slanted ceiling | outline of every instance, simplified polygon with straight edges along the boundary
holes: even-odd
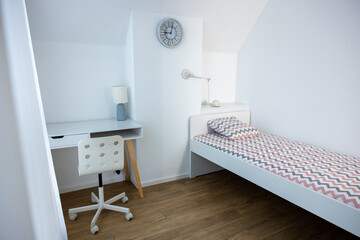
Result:
[[[204,51],[232,53],[237,53],[266,4],[267,0],[60,0],[26,0],[32,38],[36,41],[50,41],[125,45],[126,37],[130,13],[132,11],[147,11],[151,12],[164,13],[170,16],[182,16],[202,18],[204,26],[203,35],[204,43],[203,41]],[[154,36],[156,27],[154,26]]]

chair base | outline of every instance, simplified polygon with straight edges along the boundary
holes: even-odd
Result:
[[[127,203],[128,199],[124,192],[106,201],[104,201],[104,196],[103,187],[101,186],[102,187],[98,187],[99,195],[99,199],[92,191],[91,196],[91,198],[92,202],[97,204],[75,208],[69,209],[69,216],[70,220],[75,220],[77,216],[77,213],[82,212],[93,210],[97,209],[96,213],[91,222],[91,224],[90,229],[92,234],[95,234],[99,230],[96,224],[95,224],[102,210],[104,209],[125,213],[125,217],[127,221],[131,220],[133,217],[132,213],[131,213],[129,208],[126,208],[118,206],[111,205],[111,202],[112,203],[120,199],[121,199],[123,203]]]

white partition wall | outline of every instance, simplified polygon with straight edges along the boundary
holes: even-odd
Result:
[[[0,111],[7,114],[1,114],[0,121],[0,157],[3,163],[0,169],[0,190],[3,194],[1,198],[0,211],[3,216],[7,216],[0,226],[0,239],[34,239],[34,233],[31,224],[31,219],[30,210],[28,202],[29,199],[26,193],[26,181],[24,176],[24,172],[21,155],[19,151],[19,140],[17,134],[16,118],[15,116],[13,99],[12,98],[10,80],[8,74],[7,63],[3,41],[4,40],[3,31],[3,25],[0,23]],[[14,231],[9,231],[9,229],[14,228],[15,230],[15,226],[20,226]],[[1,23],[3,14],[0,10],[0,21]],[[16,208],[11,208],[11,206],[16,206]]]
[[[1,102],[0,100],[1,120],[0,151],[2,163],[0,178],[1,182],[1,212],[2,220],[0,226],[0,239],[67,239],[66,231],[50,151],[47,140],[47,134],[32,49],[25,4],[23,0],[0,0],[0,27],[1,81]]]
[[[131,110],[136,121],[140,122],[144,128],[144,138],[137,141],[138,164],[143,186],[176,179],[188,176],[188,120],[191,115],[199,114],[201,107],[201,80],[193,79],[185,80],[180,77],[182,69],[187,68],[197,75],[202,75],[202,48],[203,26],[201,18],[196,18],[144,12],[132,12],[129,34],[128,38],[133,40],[132,44],[128,44],[128,51],[133,58],[133,77],[127,78],[134,81],[135,92],[131,99],[135,99],[135,104]],[[160,20],[170,16],[178,20],[182,25],[184,36],[182,42],[176,47],[172,49],[166,48],[158,41],[156,34],[156,27]]]

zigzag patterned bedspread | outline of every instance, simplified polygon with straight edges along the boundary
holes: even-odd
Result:
[[[245,138],[238,140],[229,140],[225,137],[215,133],[197,136],[193,139],[215,148],[230,155],[235,156],[242,160],[264,169],[296,183],[300,184],[308,188],[321,193],[353,207],[360,211],[360,160],[349,156],[327,151],[323,149],[309,145],[289,140],[273,135],[265,133],[261,133],[255,137]]]

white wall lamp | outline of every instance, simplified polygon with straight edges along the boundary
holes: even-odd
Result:
[[[207,98],[208,98],[206,103],[205,104],[203,103],[202,105],[213,107],[220,107],[220,102],[218,100],[214,100],[211,104],[210,101],[210,95],[209,86],[211,78],[195,76],[191,71],[187,69],[183,69],[181,73],[182,78],[184,79],[195,78],[199,79],[203,79],[207,80],[207,90],[208,94]]]

